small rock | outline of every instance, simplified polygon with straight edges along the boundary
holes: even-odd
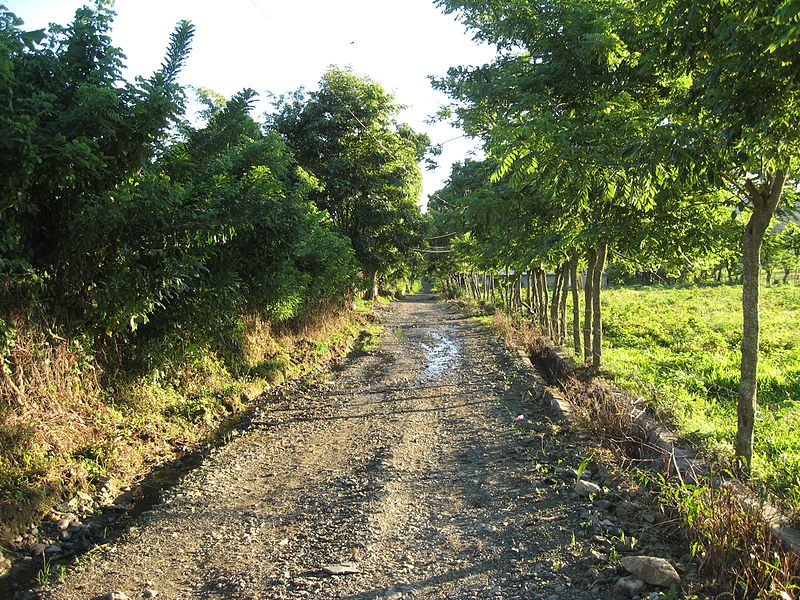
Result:
[[[74,497],[67,502],[61,504],[56,507],[56,511],[63,513],[68,513],[77,510],[80,504],[80,500],[78,497]]]
[[[11,561],[7,558],[0,551],[0,577],[4,576],[7,572],[11,570],[12,565]]]
[[[113,591],[106,594],[103,598],[103,600],[130,600],[129,596],[123,592],[119,591]]]
[[[153,589],[149,589],[149,588],[144,590],[143,594],[144,598],[155,598],[159,596],[159,592]]]
[[[623,595],[626,595],[630,597],[638,597],[638,595],[642,593],[645,587],[645,582],[634,577],[621,577],[615,585],[615,591]]]
[[[343,563],[341,564],[331,564],[323,566],[322,570],[325,574],[332,575],[348,575],[361,573],[357,566],[351,563]]]
[[[36,543],[32,544],[28,547],[28,553],[35,556],[43,554],[48,547],[48,544]]]
[[[55,543],[50,545],[45,548],[44,553],[50,555],[61,553],[63,550],[62,546],[59,544]]]
[[[58,528],[61,532],[65,530],[69,527],[72,522],[71,518],[66,517],[61,519],[56,523],[57,530]]]
[[[624,568],[633,575],[649,584],[667,587],[680,584],[680,578],[674,567],[665,559],[656,557],[642,556],[630,556],[621,558],[621,563]]]
[[[574,490],[580,495],[584,496],[588,496],[592,494],[598,495],[602,493],[602,490],[599,485],[593,482],[584,480],[578,480],[574,486]]]

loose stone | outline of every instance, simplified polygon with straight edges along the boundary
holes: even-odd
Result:
[[[598,495],[602,493],[601,487],[597,484],[593,482],[584,480],[578,480],[574,487],[575,492],[582,496],[588,496],[592,494]]]
[[[680,584],[680,578],[674,567],[665,559],[657,557],[643,556],[629,556],[621,558],[621,564],[628,572],[650,584],[665,587]]]

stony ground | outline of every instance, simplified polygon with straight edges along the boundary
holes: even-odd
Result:
[[[266,398],[241,432],[192,471],[151,510],[141,515],[116,543],[87,555],[42,596],[57,599],[118,598],[333,598],[525,598],[555,600],[626,597],[614,587],[623,572],[617,561],[624,554],[651,554],[670,559],[681,570],[681,558],[659,543],[667,526],[637,493],[615,489],[610,476],[595,465],[581,475],[606,488],[586,497],[575,492],[576,468],[592,451],[581,437],[562,424],[552,422],[533,385],[533,374],[485,328],[420,295],[381,311],[385,332],[377,349],[354,359],[328,381],[289,389]]]

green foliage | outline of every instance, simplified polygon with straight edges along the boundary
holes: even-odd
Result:
[[[498,55],[491,63],[477,67],[455,67],[432,83],[453,100],[441,113],[484,142],[492,175],[459,197],[465,167],[456,167],[430,222],[456,260],[433,262],[432,272],[440,276],[543,268],[564,273],[567,256],[572,268],[602,262],[609,247],[614,276],[688,279],[727,269],[729,276],[742,277],[743,337],[741,345],[737,452],[746,471],[751,462],[753,417],[757,396],[759,266],[763,237],[777,211],[781,225],[764,239],[763,260],[769,276],[779,269],[786,278],[797,261],[792,233],[779,233],[788,220],[781,207],[794,204],[797,195],[798,129],[795,124],[799,115],[797,2],[781,0],[666,0],[558,0],[539,4],[521,1],[437,0],[436,4],[458,17],[478,39],[497,45]],[[602,331],[599,290],[588,290],[584,344],[592,337],[592,364],[599,368]],[[553,317],[542,325],[563,338],[563,329]],[[580,334],[575,331],[574,346],[580,350]]]
[[[124,81],[124,54],[111,44],[110,32],[114,14],[108,0],[100,0],[78,10],[71,24],[30,33],[7,8],[0,6],[0,381],[0,536],[9,534],[9,525],[47,511],[48,503],[106,473],[141,474],[146,460],[174,452],[168,444],[192,444],[241,407],[244,395],[257,395],[265,386],[308,372],[318,361],[347,350],[360,330],[346,311],[365,265],[383,270],[387,279],[408,280],[415,264],[405,262],[412,248],[419,246],[423,220],[415,203],[421,187],[419,166],[429,141],[393,120],[398,106],[378,85],[343,72],[326,75],[330,89],[317,99],[335,108],[336,96],[350,93],[331,121],[318,114],[320,129],[341,135],[342,158],[333,149],[322,165],[296,157],[277,129],[258,122],[250,115],[256,94],[248,88],[226,99],[210,90],[196,90],[203,109],[200,123],[185,122],[185,93],[178,81],[195,31],[189,22],[178,23],[167,45],[163,62],[152,76]],[[341,214],[325,203],[324,190],[341,190],[344,181],[358,182],[350,216],[359,227],[339,227]],[[330,175],[345,165],[351,171],[340,181]],[[325,332],[332,315],[338,316],[335,333]]]
[[[278,133],[266,131],[248,115],[256,93],[246,89],[226,101],[207,89],[199,93],[207,107],[204,126],[176,125],[183,112],[183,90],[175,83],[188,54],[194,28],[187,22],[180,23],[171,37],[162,66],[150,77],[131,84],[121,80],[122,53],[111,45],[108,32],[114,14],[103,1],[94,8],[81,8],[70,27],[54,27],[40,44],[27,44],[18,19],[3,11],[2,43],[10,66],[0,78],[0,91],[13,111],[3,114],[0,133],[6,145],[0,193],[4,218],[0,227],[0,273],[3,302],[18,311],[34,298],[46,298],[48,315],[69,327],[72,336],[87,334],[107,358],[117,358],[137,371],[177,367],[211,349],[236,361],[236,326],[242,313],[260,313],[278,322],[299,319],[320,305],[345,302],[355,281],[356,267],[349,241],[332,230],[308,197],[318,184],[300,169]]]
[[[300,90],[276,103],[276,112],[271,118],[271,126],[283,135],[300,165],[315,176],[322,185],[311,191],[310,197],[319,208],[326,211],[338,233],[349,238],[362,270],[373,281],[377,273],[389,274],[407,265],[413,250],[421,245],[422,220],[417,203],[421,190],[421,174],[418,165],[431,145],[429,139],[396,122],[395,117],[400,108],[382,87],[368,78],[361,78],[348,71],[332,67],[324,74],[317,91],[307,94]]]
[[[121,80],[122,53],[110,43],[109,31],[113,15],[107,3],[100,1],[94,9],[86,7],[77,10],[74,21],[67,27],[54,26],[40,43],[26,43],[26,36],[19,28],[21,22],[5,9],[0,16],[0,50],[4,53],[3,73],[0,77],[0,100],[6,108],[0,121],[2,180],[0,184],[0,209],[4,215],[0,229],[1,274],[5,286],[20,294],[33,293],[38,282],[55,294],[74,290],[78,283],[62,276],[61,269],[69,259],[63,245],[74,219],[93,201],[111,192],[150,160],[156,143],[162,142],[168,128],[182,111],[183,95],[175,80],[186,58],[194,29],[187,21],[177,25],[161,68],[148,79],[139,79],[134,85]]]

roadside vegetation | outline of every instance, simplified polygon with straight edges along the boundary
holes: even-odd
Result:
[[[267,387],[301,375],[377,335],[376,326],[352,307],[360,298],[406,289],[415,277],[423,220],[416,203],[421,181],[419,162],[429,150],[428,139],[396,120],[399,106],[377,82],[334,66],[322,75],[318,92],[293,94],[261,122],[251,115],[257,94],[246,88],[227,99],[206,88],[193,91],[202,109],[194,122],[187,117],[190,90],[179,82],[196,31],[190,22],[179,22],[168,42],[163,63],[150,77],[123,80],[124,55],[109,38],[114,14],[108,1],[78,10],[72,23],[32,32],[11,12],[0,5],[0,378],[0,543],[70,496],[110,480],[124,486],[156,464],[188,450],[242,410]],[[328,147],[314,146],[296,133],[306,127],[324,130]],[[356,136],[367,123],[370,135]]]
[[[779,0],[733,0],[729,2],[596,0],[555,0],[548,3],[435,0],[443,10],[459,19],[476,39],[496,46],[496,58],[485,66],[455,65],[432,83],[451,98],[439,113],[482,142],[486,157],[455,164],[446,185],[431,197],[431,273],[442,291],[515,316],[517,325],[536,328],[540,341],[570,349],[578,361],[582,380],[609,373],[647,398],[681,432],[718,457],[729,474],[796,507],[798,499],[797,274],[800,264],[797,197],[800,150],[797,127],[800,59],[796,3]],[[767,543],[758,559],[748,559],[739,539],[720,530],[708,530],[719,556],[743,555],[743,571],[728,573],[727,590],[735,597],[776,597],[796,591],[796,579],[744,576],[746,570],[768,573],[774,560]],[[576,395],[598,407],[592,418],[625,421],[625,405],[613,403],[614,394]],[[676,493],[688,501],[696,500],[695,511],[683,514],[690,529],[694,516],[717,510],[712,497],[685,488]]]
[[[742,334],[740,317],[737,307],[739,288],[726,284],[702,285],[611,287],[605,293],[606,371],[626,388],[635,391],[676,427],[676,431],[710,453],[727,460],[732,454],[735,437],[739,352]],[[800,286],[774,286],[762,290],[762,359],[759,364],[760,410],[758,414],[753,479],[765,488],[773,498],[783,499],[800,509],[800,332],[796,326],[800,317]]]

